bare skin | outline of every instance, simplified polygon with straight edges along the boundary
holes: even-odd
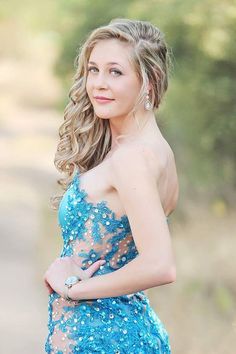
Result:
[[[119,216],[123,215],[125,211],[121,204],[119,196],[112,180],[112,170],[111,163],[113,155],[121,148],[129,147],[131,145],[135,145],[142,149],[142,147],[150,150],[150,156],[146,157],[149,159],[148,163],[149,163],[155,177],[165,215],[168,216],[174,211],[177,203],[179,191],[179,187],[175,161],[174,155],[172,149],[162,135],[155,121],[154,130],[152,124],[147,132],[140,137],[135,139],[131,142],[122,144],[109,152],[103,162],[89,171],[80,176],[81,184],[81,188],[84,188],[88,192],[89,200],[95,203],[101,200],[106,200],[113,211]],[[160,163],[161,159],[162,172],[160,177],[158,171]],[[129,154],[129,149],[127,149],[127,154]]]
[[[86,89],[97,116],[101,119],[109,119],[112,137],[111,149],[103,161],[98,165],[80,176],[80,185],[88,194],[89,201],[96,203],[106,200],[108,205],[115,213],[119,217],[126,213],[129,218],[134,239],[140,255],[121,268],[112,273],[94,277],[92,275],[100,264],[93,264],[85,272],[78,266],[75,271],[84,280],[72,287],[69,294],[72,299],[88,299],[117,296],[169,283],[175,281],[175,268],[169,230],[166,224],[166,217],[172,213],[176,206],[179,190],[178,179],[173,151],[162,135],[156,123],[154,112],[145,110],[143,104],[136,108],[135,116],[141,128],[138,127],[131,111],[133,107],[141,86],[129,60],[131,47],[116,40],[105,40],[97,43],[91,53]],[[64,279],[70,275],[76,259],[71,257],[65,257],[52,263],[45,275],[44,280],[50,291],[53,289],[64,297]],[[104,96],[110,99],[107,103],[97,100],[94,96]],[[117,137],[122,134],[126,135],[117,143]],[[140,275],[137,280],[133,276],[136,272]],[[115,66],[109,63],[119,62]],[[147,87],[151,91],[151,84]]]
[[[153,111],[145,111],[143,103],[136,109],[135,116],[141,128],[138,127],[133,115],[130,111],[133,107],[139,92],[141,85],[133,68],[129,58],[131,49],[128,45],[117,40],[112,39],[98,42],[91,53],[88,66],[87,91],[95,112],[100,119],[109,119],[112,137],[111,148],[104,161],[100,165],[85,173],[81,178],[81,184],[87,191],[91,201],[95,201],[106,199],[111,207],[118,215],[122,215],[124,212],[112,179],[110,159],[119,148],[127,147],[131,144],[150,149],[153,152],[147,157],[154,175],[156,176],[157,185],[165,214],[167,217],[173,211],[176,205],[178,197],[178,180],[175,162],[174,155],[169,145],[162,135],[157,125],[154,113]],[[113,99],[113,100],[105,104],[99,102],[94,98],[97,96],[102,96]],[[128,135],[117,142],[117,137],[123,134]],[[159,166],[161,165],[162,171],[161,176],[159,176]],[[149,84],[148,89],[151,95],[151,85]],[[117,62],[116,65],[108,65],[112,62]]]

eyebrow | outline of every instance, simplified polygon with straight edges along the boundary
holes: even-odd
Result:
[[[119,63],[115,62],[110,62],[106,64],[109,65],[118,65],[122,67]],[[97,65],[95,62],[91,61],[89,61],[88,64],[92,64],[95,65],[93,64]]]

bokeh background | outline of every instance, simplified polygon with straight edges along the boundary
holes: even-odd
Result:
[[[236,3],[232,0],[121,0],[112,2],[108,0],[60,0],[54,1],[0,0],[0,111],[1,191],[0,195],[1,221],[1,246],[0,250],[1,290],[0,352],[6,354],[20,353],[29,354],[43,353],[47,330],[47,307],[48,295],[42,279],[44,272],[61,250],[62,242],[56,212],[50,209],[49,197],[60,190],[55,181],[60,176],[54,166],[53,161],[58,139],[58,129],[63,120],[63,111],[68,99],[68,92],[74,72],[74,61],[78,48],[88,31],[108,22],[115,17],[126,17],[151,21],[163,30],[174,55],[169,89],[158,113],[158,125],[174,151],[180,183],[180,195],[177,210],[171,215],[170,226],[177,267],[177,281],[165,286],[153,288],[148,291],[151,303],[169,332],[173,354],[234,354],[236,346],[236,287],[235,278],[236,222],[235,195],[236,183],[236,86]]]

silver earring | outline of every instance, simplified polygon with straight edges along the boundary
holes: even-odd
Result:
[[[144,104],[145,109],[148,110],[152,110],[152,104],[150,100],[149,93],[147,93],[146,98]]]

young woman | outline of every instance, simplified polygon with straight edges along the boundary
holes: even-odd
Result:
[[[53,261],[44,275],[44,280],[49,292],[49,305],[48,335],[45,345],[46,353],[77,353],[132,354],[171,353],[168,332],[151,306],[144,290],[173,282],[177,278],[167,218],[176,206],[178,195],[178,181],[173,151],[158,128],[154,112],[158,107],[168,86],[169,51],[161,31],[149,22],[125,19],[115,19],[108,24],[92,31],[80,49],[74,83],[69,95],[71,100],[65,110],[65,119],[59,131],[60,139],[54,163],[58,170],[67,174],[66,178],[59,181],[65,191],[63,196],[53,198],[54,207],[59,207],[58,215],[64,243],[60,257]]]

